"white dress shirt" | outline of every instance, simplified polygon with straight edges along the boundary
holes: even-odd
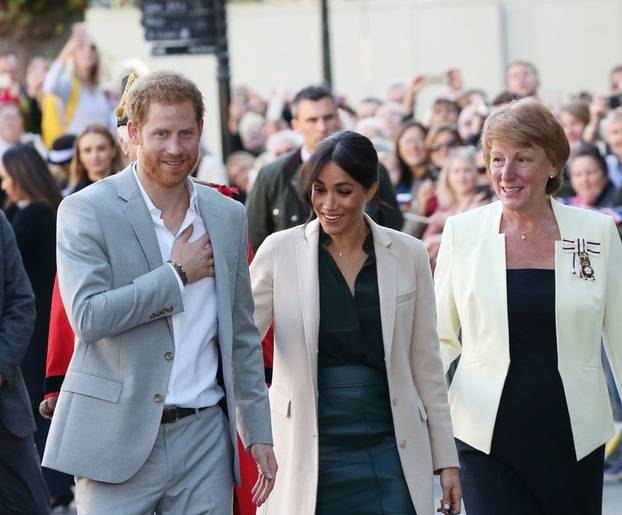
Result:
[[[218,329],[216,279],[208,277],[184,286],[171,265],[171,272],[178,278],[181,291],[184,311],[172,316],[175,350],[172,369],[165,401],[166,406],[198,408],[215,405],[224,395],[224,390],[217,384],[218,358],[217,337]],[[188,211],[175,236],[167,229],[161,217],[161,211],[155,206],[142,186],[134,166],[134,175],[152,219],[163,262],[169,261],[174,239],[189,226],[193,225],[193,231],[190,241],[195,241],[207,233],[199,211],[196,191],[192,181],[188,178],[185,183],[190,195]]]

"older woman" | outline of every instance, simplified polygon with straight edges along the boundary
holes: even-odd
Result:
[[[430,515],[433,511],[432,473],[440,473],[443,490],[442,513],[460,512],[460,492],[457,463],[434,324],[434,300],[432,278],[423,244],[410,236],[376,225],[363,211],[378,189],[378,158],[370,140],[352,131],[334,134],[319,145],[304,166],[304,190],[318,218],[306,224],[273,234],[262,243],[250,267],[255,306],[255,318],[262,335],[274,321],[273,381],[270,392],[274,441],[280,472],[273,492],[259,514],[329,515],[342,514],[373,515],[385,513]]]
[[[618,384],[622,384],[622,318],[618,315],[622,301],[622,246],[611,217],[562,205],[551,198],[560,187],[560,172],[569,155],[569,143],[554,116],[536,100],[524,99],[496,109],[485,124],[482,141],[498,202],[449,218],[444,231],[436,269],[439,338],[445,370],[462,353],[449,394],[461,465],[466,507],[470,515],[571,513],[596,515],[601,513],[604,444],[613,432],[611,410],[601,362],[601,334]]]

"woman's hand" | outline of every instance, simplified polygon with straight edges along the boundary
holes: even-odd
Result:
[[[441,507],[436,511],[445,515],[449,515],[451,509],[453,514],[459,514],[461,511],[461,504],[462,494],[459,476],[459,469],[456,467],[450,467],[441,470],[440,475],[440,481],[443,492],[443,496],[441,500]]]

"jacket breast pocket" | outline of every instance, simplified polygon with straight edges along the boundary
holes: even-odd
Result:
[[[269,388],[269,394],[270,410],[286,418],[290,417],[291,404],[291,400],[284,394],[273,388]]]
[[[72,370],[67,373],[62,385],[61,390],[91,397],[114,403],[118,402],[122,388],[122,383],[115,380],[105,378],[81,371]]]

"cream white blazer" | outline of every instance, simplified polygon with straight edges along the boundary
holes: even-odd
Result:
[[[306,225],[274,233],[262,243],[251,265],[251,280],[255,306],[255,319],[262,336],[274,320],[274,345],[273,382],[269,391],[275,452],[279,467],[274,491],[257,513],[275,515],[315,515],[318,472],[317,372],[320,311],[318,259],[319,222],[315,220]],[[379,226],[367,218],[374,239],[385,360],[398,450],[406,481],[417,513],[433,514],[433,472],[439,469],[458,465],[436,332],[434,292],[428,257],[421,242],[405,234]]]
[[[503,205],[498,202],[449,218],[443,233],[435,274],[435,283],[438,312],[438,328],[444,371],[461,353],[461,359],[449,391],[449,399],[455,436],[466,443],[489,454],[497,411],[510,360],[507,312],[505,238],[499,231]],[[622,385],[622,245],[612,218],[597,212],[566,206],[552,199],[552,206],[562,240],[582,239],[601,245],[591,245],[601,253],[589,256],[596,280],[589,281],[572,274],[573,254],[562,241],[555,242],[555,295],[558,366],[568,406],[577,460],[581,459],[608,440],[614,429],[611,408],[601,360],[601,337],[603,337],[607,353],[618,387]]]

